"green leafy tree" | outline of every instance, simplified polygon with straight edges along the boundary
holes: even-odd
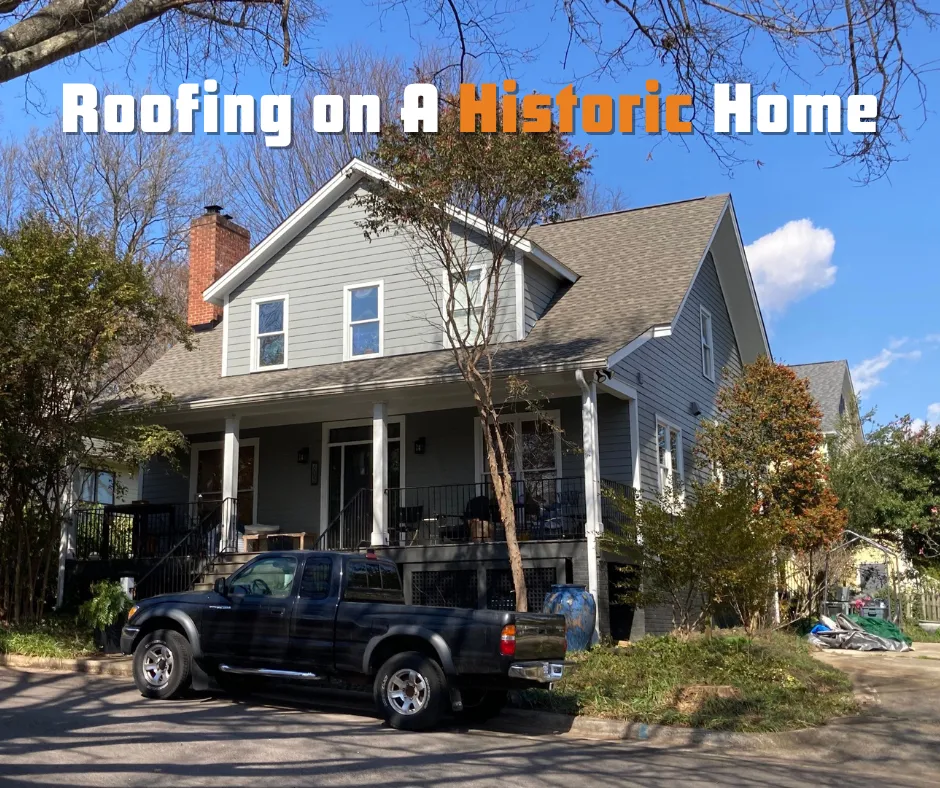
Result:
[[[732,609],[748,631],[756,628],[766,614],[773,589],[775,568],[774,555],[781,537],[777,517],[762,515],[754,506],[750,487],[743,483],[724,488],[716,484],[693,482],[685,492],[684,500],[678,500],[676,494],[667,494],[652,500],[619,497],[612,502],[635,524],[635,533],[605,533],[601,543],[609,550],[623,554],[634,553],[639,545],[639,565],[623,571],[639,574],[640,582],[620,600],[643,608],[656,603],[672,607],[675,626],[683,631],[697,629],[722,609]]]
[[[862,444],[839,441],[831,446],[832,484],[847,512],[849,527],[856,532],[899,543],[911,561],[919,568],[935,573],[940,569],[940,432],[940,426],[916,426],[909,415],[870,430]]]
[[[725,382],[717,393],[717,418],[700,426],[696,450],[701,465],[710,472],[718,473],[729,485],[743,483],[751,490],[753,501],[762,514],[780,516],[783,546],[804,552],[832,543],[845,529],[845,513],[837,507],[838,500],[828,481],[828,464],[823,450],[822,415],[805,382],[787,367],[762,356],[745,367],[742,374]]]
[[[40,617],[54,587],[62,523],[67,516],[75,472],[92,455],[96,461],[118,465],[135,464],[157,453],[170,452],[184,443],[180,434],[147,423],[167,400],[160,392],[128,383],[133,367],[153,343],[187,342],[187,330],[167,297],[158,294],[142,265],[127,257],[117,259],[104,241],[94,237],[79,238],[36,215],[23,221],[14,232],[0,234],[0,618],[19,620]]]
[[[590,156],[558,132],[506,134],[461,131],[457,102],[443,102],[437,133],[406,133],[392,126],[381,134],[373,159],[391,179],[377,184],[361,201],[368,213],[363,227],[369,238],[387,232],[399,232],[414,245],[415,271],[428,289],[437,312],[429,319],[447,338],[457,366],[472,395],[482,423],[486,463],[505,530],[518,610],[526,610],[526,587],[515,525],[512,444],[498,427],[502,402],[496,388],[499,343],[516,337],[500,336],[501,295],[512,270],[515,246],[536,224],[557,219],[564,208],[577,202],[590,166]],[[457,220],[475,216],[472,233]]]

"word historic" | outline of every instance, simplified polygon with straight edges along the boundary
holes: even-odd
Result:
[[[257,99],[249,94],[219,95],[219,81],[208,78],[201,83],[181,83],[175,96],[111,94],[100,96],[96,86],[86,83],[63,83],[62,129],[66,133],[147,133],[262,134],[268,147],[287,147],[292,143],[293,101],[289,94],[264,94]],[[460,85],[460,125],[463,132],[546,132],[556,123],[561,133],[620,134],[649,133],[692,134],[693,97],[683,94],[662,95],[657,79],[646,80],[644,94],[587,94],[579,97],[570,84],[555,95],[534,93],[519,96],[516,80],[505,80],[500,87],[495,83]],[[870,133],[877,131],[877,97],[869,95],[847,96],[813,94],[789,96],[770,94],[753,97],[751,84],[715,84],[712,115],[715,134],[784,133],[811,134]],[[375,95],[315,95],[312,102],[312,128],[319,133],[378,133],[382,116],[380,98]],[[433,84],[416,83],[405,87],[399,115],[405,132],[438,131],[438,91]]]

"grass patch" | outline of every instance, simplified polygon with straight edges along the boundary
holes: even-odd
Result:
[[[936,643],[940,643],[940,630],[933,633],[928,632],[916,624],[912,624],[905,627],[903,631],[913,642]]]
[[[643,722],[735,731],[782,731],[820,725],[833,718],[856,712],[850,679],[843,673],[813,658],[807,642],[793,635],[779,633],[752,638],[738,635],[680,637],[670,636],[645,638],[626,648],[600,647],[574,657],[577,668],[551,691],[529,690],[520,694],[520,703],[527,707],[568,713]]]
[[[92,632],[86,627],[69,618],[51,618],[34,624],[24,625],[12,625],[0,624],[0,653],[39,657],[72,658],[92,655],[96,652]]]

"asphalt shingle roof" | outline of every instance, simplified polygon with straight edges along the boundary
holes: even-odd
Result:
[[[497,355],[497,366],[507,370],[545,365],[565,365],[604,359],[652,327],[671,323],[693,278],[729,196],[721,195],[606,214],[533,228],[528,237],[579,275],[578,282],[563,288],[524,341],[505,344]],[[179,346],[170,349],[137,380],[141,384],[158,386],[171,392],[178,403],[191,403],[199,400],[341,386],[356,386],[366,379],[373,384],[408,378],[440,379],[457,373],[450,351],[438,351],[270,372],[260,375],[221,376],[221,326],[198,334],[193,352]]]
[[[823,413],[822,428],[824,432],[833,432],[839,430],[840,406],[843,395],[843,385],[845,378],[849,373],[849,368],[846,360],[821,362],[789,366],[796,374],[808,381],[810,392],[819,405]]]

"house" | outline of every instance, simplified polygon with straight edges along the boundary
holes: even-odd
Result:
[[[863,441],[862,427],[857,404],[858,402],[847,360],[817,362],[798,365],[789,365],[791,369],[808,383],[810,393],[816,401],[822,412],[822,430],[825,437],[829,439],[839,435],[841,422],[847,413],[855,420],[855,439],[859,442]]]
[[[365,216],[354,197],[382,174],[355,159],[253,249],[246,231],[214,205],[191,223],[189,321],[198,328],[194,350],[174,346],[138,380],[171,391],[175,404],[160,419],[187,434],[191,452],[174,467],[162,460],[142,470],[138,492],[141,517],[158,507],[163,514],[221,511],[219,552],[238,552],[261,542],[348,549],[375,543],[402,566],[407,599],[417,603],[509,608],[514,606],[504,533],[488,502],[481,432],[471,395],[435,322],[435,296],[416,273],[412,248],[395,233],[368,241],[357,223]],[[722,373],[770,352],[730,197],[723,195],[606,214],[534,228],[516,248],[500,290],[498,381],[518,375],[548,399],[540,415],[520,409],[505,413],[506,430],[514,436],[518,525],[531,609],[538,609],[553,582],[583,582],[598,599],[600,631],[619,637],[670,628],[669,616],[608,605],[609,566],[632,557],[603,555],[596,538],[606,528],[621,527],[602,490],[635,488],[652,497],[662,486],[694,473],[693,445],[699,421],[712,417]],[[472,233],[472,218],[453,230]]]

